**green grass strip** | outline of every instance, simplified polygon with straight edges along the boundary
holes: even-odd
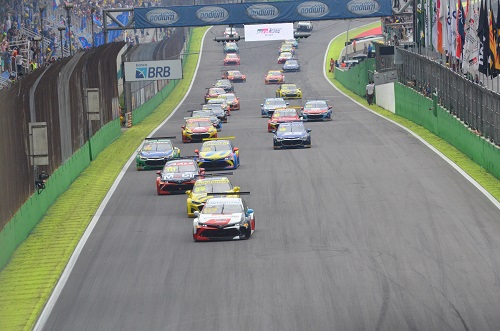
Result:
[[[342,51],[346,37],[346,32],[335,38],[330,45],[325,66],[328,77],[337,88],[352,99],[362,104],[377,113],[407,128],[422,138],[456,164],[493,196],[496,200],[500,201],[500,180],[487,171],[453,146],[423,127],[416,124],[387,110],[376,105],[367,105],[366,100],[344,87],[340,82],[335,79],[334,73],[328,73],[329,65],[329,58],[337,59]],[[354,37],[357,35],[381,25],[379,21],[366,26],[348,31],[350,36]]]
[[[184,66],[184,79],[180,81],[167,99],[139,124],[127,130],[100,154],[75,181],[64,194],[59,197],[30,235],[16,250],[7,266],[0,273],[0,331],[19,330],[31,330],[53,290],[72,253],[108,191],[124,165],[146,136],[164,120],[178,104],[187,91],[194,75],[203,36],[207,28],[195,28],[192,37],[191,47]]]

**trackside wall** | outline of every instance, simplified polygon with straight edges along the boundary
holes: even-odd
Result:
[[[495,177],[500,179],[500,149],[483,138],[473,133],[464,123],[437,104],[436,96],[433,100],[424,96],[412,89],[399,83],[395,84],[396,108],[396,114],[409,120],[427,129],[452,145],[489,172]]]
[[[369,59],[365,60],[349,69],[345,69],[335,68],[335,79],[339,81],[343,85],[347,88],[352,91],[356,94],[363,97],[365,94],[366,86],[371,78],[370,73],[373,73],[375,69],[375,59]]]

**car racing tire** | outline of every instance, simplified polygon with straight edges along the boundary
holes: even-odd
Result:
[[[252,234],[251,230],[252,232],[251,224],[252,223],[248,222],[248,226],[245,232],[244,240],[246,240],[250,239],[250,238]]]

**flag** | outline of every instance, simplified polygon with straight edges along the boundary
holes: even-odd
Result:
[[[52,6],[53,10],[56,10],[57,9],[59,4],[59,0],[52,0]]]
[[[94,24],[95,24],[99,27],[102,27],[102,23],[95,13],[91,15],[93,16],[92,17]]]
[[[451,22],[449,28],[449,34],[448,38],[449,46],[449,53],[450,57],[455,57],[456,53],[457,28],[457,4],[456,0],[451,0],[450,2]]]
[[[420,46],[425,46],[425,10],[423,0],[418,0],[417,7],[417,44]]]
[[[439,16],[438,12],[439,8],[438,9],[439,4],[439,0],[433,0],[432,5],[433,9],[432,22],[432,42],[433,48],[436,52],[437,51],[439,47],[438,32],[438,25],[439,21],[438,16]]]
[[[480,11],[478,27],[479,47],[478,68],[479,72],[485,74],[489,74],[488,62],[489,54],[489,36],[488,17],[486,3],[484,0],[481,3],[481,7]]]
[[[85,37],[81,36],[78,38],[81,44],[84,49],[91,48],[92,46],[87,40]]]
[[[433,14],[431,4],[429,3],[433,0],[424,0],[425,14],[425,20],[424,18],[425,26],[425,33],[424,31],[425,39],[425,46],[430,48],[432,45],[431,41],[432,35],[432,18]]]
[[[439,19],[441,27],[441,44],[438,49],[439,49],[440,53],[445,54],[446,47],[447,43],[447,29],[446,31],[447,23],[447,11],[448,1],[446,0],[440,0]]]
[[[488,38],[486,42],[489,42],[489,61],[490,75],[493,77],[499,74],[498,73],[495,68],[495,64],[498,60],[496,41],[498,33],[497,32],[496,23],[493,12],[493,8],[491,4],[491,0],[490,1],[488,20],[488,25],[489,29]]]
[[[479,15],[479,3],[480,2],[476,1],[468,8],[465,23],[465,41],[463,51],[463,57],[462,68],[464,73],[468,72],[474,75],[477,73],[478,69],[479,44],[479,40],[477,32],[478,31]]]
[[[455,54],[457,59],[461,59],[462,57],[462,52],[465,41],[465,14],[462,2],[462,0],[459,0],[458,8],[457,13],[457,30],[456,39],[457,37],[456,44],[456,54]]]
[[[86,29],[87,25],[87,18],[86,16],[82,16],[80,27],[81,32],[82,31]]]
[[[443,38],[442,34],[443,24],[442,25],[443,9],[444,1],[440,0],[436,0],[437,4],[436,6],[437,10],[436,15],[436,48],[435,48],[438,52],[442,54],[444,52],[443,49]]]
[[[500,4],[498,4],[497,9],[497,16],[495,26],[496,24],[496,32],[497,32],[495,37],[496,41],[495,45],[496,53],[497,56],[496,61],[494,64],[495,69],[499,72],[500,72]]]

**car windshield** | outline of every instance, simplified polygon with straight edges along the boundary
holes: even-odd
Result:
[[[230,71],[229,70],[228,75],[233,76],[238,76],[242,74],[238,71]]]
[[[281,75],[281,71],[269,71],[268,74],[270,76],[279,76]]]
[[[306,131],[301,123],[291,123],[293,124],[284,125],[280,125],[278,129],[278,132],[301,132]]]
[[[242,213],[243,211],[243,207],[241,203],[237,202],[234,202],[230,201],[232,202],[227,202],[207,203],[205,206],[202,211],[202,214],[223,214]]]
[[[281,110],[276,110],[273,115],[273,117],[284,117],[297,116],[297,113],[295,109],[279,109]]]
[[[228,101],[234,101],[236,99],[235,95],[231,94],[223,94],[225,95],[220,95],[220,97],[226,99]]]
[[[146,142],[143,146],[142,150],[145,151],[149,151],[151,152],[156,151],[160,152],[169,151],[173,149],[173,147],[170,141],[165,141],[163,142]]]
[[[185,162],[177,162],[167,163],[164,168],[162,172],[169,173],[175,173],[192,172],[196,172],[197,170],[195,165],[193,162],[189,162],[183,161]]]
[[[211,116],[210,112],[208,111],[195,111],[194,113],[193,111],[192,117],[197,118],[210,118]]]
[[[283,90],[293,90],[297,88],[296,85],[292,84],[288,84],[286,85],[282,85],[281,88]]]
[[[289,52],[281,52],[280,57],[283,57],[288,58],[292,57],[292,54]]]
[[[188,128],[205,127],[213,126],[209,120],[190,120],[192,121],[187,121],[186,126]]]
[[[304,107],[304,109],[311,109],[322,108],[326,108],[328,107],[326,102],[324,101],[315,101],[311,102],[307,102]]]
[[[287,60],[285,64],[288,65],[297,65],[298,62],[295,60]]]
[[[201,149],[201,152],[223,151],[230,151],[231,147],[228,141],[214,141],[212,142],[204,143]]]
[[[230,180],[198,180],[195,184],[193,190],[194,193],[205,193],[224,192],[232,190],[232,186],[229,181]]]
[[[283,100],[279,100],[273,99],[275,100],[266,100],[265,105],[274,106],[286,106],[286,102]]]
[[[215,88],[210,88],[208,92],[208,94],[212,94],[210,95],[217,94],[221,94],[225,93],[225,90],[222,88],[217,87]]]

